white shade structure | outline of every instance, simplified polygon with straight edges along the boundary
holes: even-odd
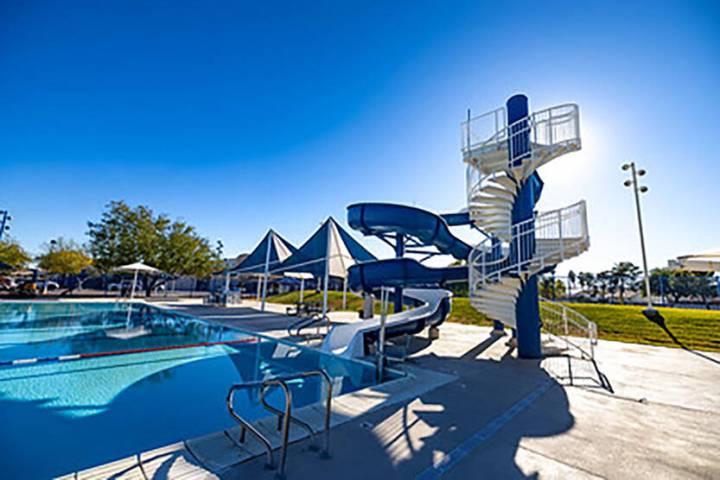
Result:
[[[116,268],[115,271],[134,273],[130,299],[133,299],[135,293],[138,275],[140,272],[147,274],[153,274],[157,275],[163,273],[162,271],[154,267],[145,264],[141,262],[135,262],[135,263],[124,265]]]
[[[700,272],[720,272],[720,249],[715,249],[717,250],[701,253],[681,256],[677,258],[677,265],[681,268],[685,270]]]
[[[281,272],[304,272],[323,279],[323,317],[327,313],[329,277],[343,278],[346,282],[348,268],[356,263],[375,259],[375,257],[345,231],[333,218],[329,217],[300,248],[289,257],[276,271]],[[347,283],[344,283],[343,303],[345,304]]]

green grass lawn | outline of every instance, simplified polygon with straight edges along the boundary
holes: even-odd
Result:
[[[598,325],[598,336],[602,339],[659,346],[678,347],[662,328],[646,319],[641,313],[644,307],[600,304],[583,304],[573,303],[567,305],[584,315]],[[720,351],[720,311],[693,309],[659,308],[669,329],[677,339],[689,348],[710,351]],[[492,322],[471,306],[468,298],[456,297],[453,300],[452,314],[447,321],[465,324],[490,326]],[[299,296],[298,291],[268,298],[269,302],[291,304],[297,301]],[[346,310],[357,311],[362,307],[362,298],[348,291]],[[342,306],[342,292],[328,292],[328,299],[331,310],[338,311]],[[322,293],[305,292],[305,301],[322,303]]]
[[[295,291],[280,295],[272,296],[268,297],[268,301],[272,303],[287,304],[296,304],[299,300],[299,292]],[[336,291],[328,291],[328,304],[331,311],[342,311],[342,301],[343,293]],[[347,302],[346,311],[359,311],[362,307],[362,297],[348,291],[347,296]],[[304,302],[311,303],[317,303],[322,304],[323,300],[323,292],[307,291],[304,292]]]
[[[678,347],[662,328],[646,319],[641,312],[644,307],[615,305],[593,304],[579,304],[573,303],[567,305],[584,315],[598,325],[598,336],[602,339],[659,346]],[[666,325],[679,341],[689,348],[710,351],[720,351],[720,311],[714,310],[667,308],[658,308],[665,319]]]
[[[477,325],[493,325],[490,320],[471,306],[468,298],[457,297],[453,299],[452,312],[449,321],[459,323]],[[290,293],[268,297],[268,301],[273,303],[288,304],[295,304],[299,299],[299,292],[290,292]],[[331,311],[342,311],[342,292],[334,291],[328,291],[328,302]],[[359,311],[362,307],[362,298],[354,293],[348,292],[347,297],[347,306],[344,311]],[[322,292],[306,291],[304,295],[304,301],[322,303],[323,297]],[[375,301],[375,311],[379,313],[379,301]]]

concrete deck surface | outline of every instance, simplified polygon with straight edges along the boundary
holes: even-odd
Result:
[[[684,350],[600,341],[595,353],[599,366],[614,388],[614,394],[600,388],[594,368],[589,362],[575,358],[571,363],[574,385],[570,385],[567,358],[548,358],[542,361],[520,360],[506,343],[507,337],[491,337],[488,328],[444,323],[440,339],[430,344],[422,334],[412,340],[411,367],[455,375],[456,379],[435,389],[369,413],[335,427],[332,432],[332,459],[326,460],[309,451],[306,440],[290,445],[287,472],[290,479],[445,478],[654,478],[720,478],[720,355],[708,353],[697,354]],[[292,318],[270,312],[283,312],[285,307],[269,305],[267,313],[259,313],[251,303],[247,308],[217,308],[175,304],[173,307],[212,321],[282,337]],[[272,478],[274,474],[264,469],[264,459],[258,458],[215,473],[223,479]],[[336,321],[352,321],[353,315],[335,314]]]

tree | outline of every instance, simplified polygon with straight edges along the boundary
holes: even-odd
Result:
[[[651,294],[661,297],[661,301],[664,301],[663,297],[670,295],[669,279],[676,273],[672,269],[666,268],[657,268],[650,271],[650,286]],[[644,289],[640,291],[645,295]]]
[[[563,297],[566,291],[566,287],[563,281],[555,278],[551,276],[542,276],[538,286],[539,290],[539,295],[542,297],[553,300],[559,297]]]
[[[592,288],[595,281],[595,275],[590,272],[580,272],[577,277],[582,290],[585,292],[587,288]],[[596,293],[594,291],[593,295],[594,297]]]
[[[140,261],[157,268],[173,276],[185,276],[208,277],[214,271],[221,268],[222,263],[219,254],[211,248],[209,241],[198,234],[194,228],[179,220],[173,221],[164,214],[156,215],[148,206],[139,206],[132,208],[122,201],[115,201],[108,204],[99,222],[88,222],[89,248],[96,267],[102,272],[108,273],[119,266]],[[150,295],[153,289],[166,280],[160,277],[154,277],[145,281],[146,294]]]
[[[608,291],[613,292],[614,288],[610,271],[602,271],[596,275],[593,282],[594,294],[600,293],[601,299],[605,299]]]
[[[570,289],[573,290],[575,287],[577,276],[573,270],[570,270],[567,275]]]
[[[92,260],[83,248],[74,241],[60,238],[42,246],[44,251],[41,255],[37,257],[39,267],[45,270],[49,273],[62,275],[65,281],[69,275],[77,276],[92,265]],[[80,281],[73,284],[66,293],[71,291],[80,286]]]
[[[701,302],[709,309],[710,307],[710,300],[719,294],[713,282],[713,273],[697,273],[691,276],[691,289],[694,296],[698,297]]]
[[[31,257],[22,247],[17,241],[11,239],[0,241],[0,262],[2,262],[9,265],[15,269],[20,269],[26,266],[31,261]]]
[[[667,281],[668,294],[672,297],[673,303],[677,303],[683,298],[696,298],[709,308],[709,302],[718,294],[717,288],[714,284],[712,274],[698,272],[674,271]]]
[[[640,272],[640,268],[635,265],[631,262],[619,262],[614,265],[610,272],[612,286],[618,290],[620,304],[624,303],[624,294],[627,289],[635,288]]]
[[[668,282],[669,292],[674,304],[679,302],[683,297],[690,298],[693,294],[693,283],[690,272],[680,271],[674,273]]]
[[[67,240],[60,238],[56,242],[43,245],[44,253],[37,257],[39,267],[50,273],[65,275],[77,275],[92,264],[92,260],[82,247],[72,240]]]

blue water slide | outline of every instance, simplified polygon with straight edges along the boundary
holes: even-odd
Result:
[[[419,208],[402,205],[383,203],[359,203],[348,206],[348,223],[351,228],[361,231],[365,235],[380,235],[395,233],[403,234],[417,239],[425,245],[434,246],[442,253],[451,255],[457,259],[466,260],[471,250],[470,246],[453,235],[449,229],[448,220],[454,225],[469,224],[470,220],[466,213],[446,215],[448,221],[443,216]]]
[[[436,247],[441,253],[451,255],[457,259],[466,260],[472,248],[450,232],[449,225],[462,225],[471,223],[467,213],[440,215],[415,207],[384,203],[359,203],[348,206],[348,223],[352,228],[360,231],[364,234],[380,236],[392,234],[401,234],[413,238],[423,245]],[[447,281],[467,279],[467,267],[429,268],[412,258],[397,258],[357,264],[349,269],[349,284],[351,288],[368,290],[382,286],[408,287],[437,286]]]
[[[414,259],[408,258],[396,258],[353,265],[349,270],[348,284],[353,290],[361,289],[367,291],[380,287],[436,287],[448,281],[461,281],[467,279],[467,267],[463,266],[454,267],[436,268],[427,267]]]
[[[395,287],[404,298],[414,303],[414,308],[394,313],[386,317],[385,330],[386,338],[402,335],[416,334],[428,327],[440,325],[450,313],[452,293],[440,287],[444,282],[467,279],[467,267],[430,268],[411,258],[396,258],[357,263],[348,270],[348,284],[353,289],[372,290],[379,287]],[[449,225],[470,225],[469,215],[465,213],[439,215],[414,207],[383,203],[361,203],[348,206],[348,225],[366,235],[382,236],[399,234],[413,239],[421,246],[435,246],[441,253],[451,255],[457,259],[466,260],[472,248],[450,232]],[[359,322],[334,326],[323,341],[322,349],[341,356],[360,357],[367,354],[368,346],[376,341],[380,330],[380,320],[375,317]]]

